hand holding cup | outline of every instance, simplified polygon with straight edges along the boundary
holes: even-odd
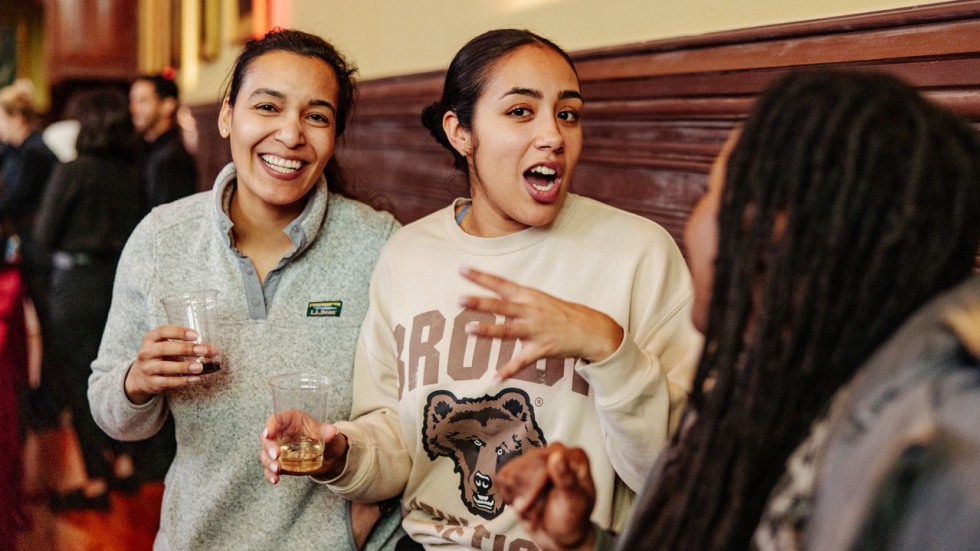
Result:
[[[125,382],[125,394],[135,404],[145,404],[155,395],[167,390],[185,387],[199,382],[201,374],[219,371],[222,359],[219,346],[216,291],[207,290],[176,294],[161,300],[168,317],[168,323],[151,330],[144,335],[136,360],[129,369]]]
[[[222,359],[220,355],[217,301],[217,291],[211,290],[202,290],[179,293],[165,297],[161,300],[167,315],[169,325],[188,328],[196,333],[196,337],[192,341],[197,344],[206,345],[209,349],[200,355],[178,355],[177,358],[184,361],[196,361],[203,366],[202,374],[212,373],[221,370]]]
[[[331,389],[329,378],[321,375],[303,374],[286,374],[273,377],[269,382],[273,396],[273,414],[268,420],[260,438],[260,459],[266,469],[266,478],[273,483],[278,482],[280,474],[299,475],[319,475],[331,472],[346,453],[346,438],[339,434],[334,426],[327,423],[329,398]]]

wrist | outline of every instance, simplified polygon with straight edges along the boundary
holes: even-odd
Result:
[[[598,363],[607,359],[615,353],[620,347],[625,336],[625,332],[623,328],[611,318],[604,316],[604,323],[600,325],[600,329],[593,340],[595,344],[594,349],[589,351],[581,357],[589,363]]]
[[[127,371],[124,381],[124,394],[131,403],[135,405],[143,405],[150,401],[153,395],[138,390],[132,374],[132,363]]]

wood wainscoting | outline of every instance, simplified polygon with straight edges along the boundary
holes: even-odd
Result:
[[[898,75],[975,123],[980,122],[980,0],[967,0],[820,20],[648,42],[573,53],[585,97],[584,146],[572,190],[650,218],[665,226],[680,243],[687,213],[705,188],[708,168],[731,128],[746,115],[754,99],[770,80],[796,67],[835,66],[882,70]],[[405,224],[445,205],[466,190],[461,176],[453,170],[451,155],[435,143],[419,121],[423,107],[439,98],[445,72],[441,71],[362,81],[356,114],[337,154],[361,197],[385,204]],[[222,160],[204,167],[211,179],[227,158],[227,146],[217,135],[214,121],[202,121],[202,126],[215,128],[213,143],[202,134],[202,144],[213,144],[212,157]],[[194,114],[218,113],[214,106]]]
[[[781,25],[573,53],[585,97],[584,146],[572,190],[658,221],[681,243],[683,224],[691,207],[704,190],[709,167],[733,125],[746,116],[754,98],[772,78],[797,67],[834,65],[889,71],[909,81],[974,122],[980,121],[980,1],[971,0],[809,22]],[[461,176],[453,170],[451,155],[437,144],[419,122],[423,107],[439,98],[444,71],[363,81],[355,117],[339,153],[351,179],[363,193],[383,196],[401,222],[410,222],[448,203],[466,189]]]

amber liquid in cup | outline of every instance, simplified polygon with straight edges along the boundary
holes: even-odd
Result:
[[[324,443],[320,441],[305,437],[284,442],[279,445],[280,456],[279,461],[281,469],[284,473],[295,474],[307,474],[316,471],[321,468],[323,461]]]
[[[269,381],[273,396],[273,408],[280,427],[277,442],[279,449],[279,465],[284,474],[304,475],[316,472],[323,466],[324,443],[319,436],[321,424],[327,422],[327,415],[330,390],[330,379],[322,375],[298,373],[273,376]]]

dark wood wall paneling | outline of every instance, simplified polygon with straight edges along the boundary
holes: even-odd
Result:
[[[46,38],[49,79],[54,82],[75,78],[86,79],[101,78],[131,79],[137,68],[137,0],[104,0],[86,3],[83,10],[76,0],[44,0],[45,20],[45,31],[50,35]]]
[[[86,2],[83,9],[77,0],[43,0],[45,40],[45,58],[52,94],[51,116],[54,120],[60,117],[65,102],[75,90],[98,85],[113,85],[126,89],[137,71],[137,38],[138,0],[101,0],[97,2]]]
[[[204,104],[190,107],[195,122],[198,134],[198,150],[195,155],[197,161],[199,181],[198,186],[201,190],[210,189],[218,173],[231,159],[228,141],[220,136],[217,121],[220,109],[220,104]]]
[[[708,169],[731,128],[746,115],[754,98],[772,78],[797,67],[834,65],[882,70],[897,74],[975,123],[980,122],[980,0],[972,0],[929,5],[869,14],[727,32],[573,53],[587,102],[584,121],[585,147],[573,182],[574,191],[646,216],[664,225],[680,243],[687,213],[705,188]],[[420,123],[421,108],[438,98],[444,75],[442,71],[363,81],[355,118],[337,153],[363,198],[382,198],[402,222],[409,222],[443,206],[464,191],[463,179],[452,168],[450,154],[437,145]],[[226,152],[226,142],[214,144]],[[213,176],[220,166],[209,166]]]

